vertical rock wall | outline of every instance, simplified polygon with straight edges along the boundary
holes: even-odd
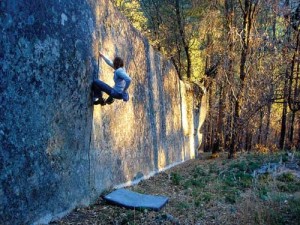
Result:
[[[90,100],[90,84],[92,79],[90,62],[93,56],[92,48],[95,19],[89,3],[83,0],[70,1],[18,0],[5,0],[0,2],[0,94],[0,209],[0,224],[28,224],[43,217],[47,220],[53,216],[89,199],[89,186],[87,174],[89,170],[89,160],[88,156],[92,115],[92,109],[88,104]]]
[[[175,70],[171,63],[163,59],[160,54],[154,52],[148,41],[144,38],[132,27],[128,23],[123,16],[117,13],[111,5],[107,5],[106,12],[101,11],[101,5],[94,5],[97,19],[97,30],[101,30],[101,37],[97,47],[111,58],[117,55],[124,57],[127,71],[133,79],[129,92],[131,100],[127,103],[116,101],[113,105],[102,107],[97,105],[94,109],[94,126],[91,149],[93,166],[92,171],[92,178],[96,184],[96,193],[100,190],[114,185],[118,183],[125,183],[148,175],[152,172],[157,171],[173,163],[183,161],[182,153],[183,149],[183,140],[181,124],[179,81]],[[102,61],[99,77],[112,85],[113,70]]]
[[[139,34],[112,6],[108,0],[64,0],[56,1],[34,0],[5,0],[0,3],[0,103],[0,224],[19,224],[46,223],[76,206],[89,204],[104,190],[116,185],[133,182],[175,164],[194,157],[192,138],[183,130],[182,123],[191,112],[185,112],[186,108],[182,107],[181,101],[185,96],[185,92],[180,90],[180,84],[176,72],[171,63],[165,60],[149,46],[148,41]],[[91,106],[91,85],[93,78],[98,77],[112,85],[112,69],[100,60],[100,70],[98,74],[98,49],[112,58],[117,55],[124,58],[127,71],[132,76],[133,81],[129,91],[131,98],[128,103],[117,101],[110,106]],[[188,125],[188,130],[194,130],[192,121]]]

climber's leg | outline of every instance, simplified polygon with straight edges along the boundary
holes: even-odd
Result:
[[[122,99],[122,94],[119,93],[114,90],[112,90],[110,96],[106,99],[105,103],[108,104],[112,104],[114,101],[114,99]]]
[[[114,102],[114,98],[111,96],[109,96],[105,101],[106,104],[112,104]]]
[[[94,103],[95,105],[99,104],[104,105],[106,104],[104,99],[103,98],[103,92],[107,93],[109,96],[113,89],[108,85],[102,81],[98,80],[94,80],[96,81],[93,81],[92,88],[94,95]]]
[[[107,84],[104,82],[100,80],[96,80],[93,82],[93,86],[94,96],[99,99],[100,102],[96,104],[102,104],[100,105],[108,104],[112,104],[114,101],[114,99],[122,99],[122,94],[121,94],[117,92]],[[110,96],[108,97],[105,102],[103,98],[102,92],[104,92]]]
[[[94,105],[98,105],[98,104],[102,105],[102,106],[106,104],[105,100],[103,98],[99,97],[100,98],[94,98],[93,103]]]
[[[113,88],[109,86],[109,85],[104,82],[100,80],[96,80],[94,81],[93,82],[93,90],[95,93],[100,95],[101,96],[102,96],[102,92],[104,92],[109,95],[110,95],[113,89]]]

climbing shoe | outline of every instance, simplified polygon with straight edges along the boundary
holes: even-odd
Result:
[[[112,104],[114,102],[114,98],[110,96],[106,99],[105,103],[108,104]]]
[[[103,105],[102,106],[106,104],[105,100],[102,98],[98,98],[94,99],[94,100],[93,104],[96,105],[101,104],[99,105]]]

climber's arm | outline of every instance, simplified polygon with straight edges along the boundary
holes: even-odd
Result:
[[[113,63],[110,59],[100,52],[99,53],[100,57],[102,57],[107,64],[113,68],[114,68],[113,65]]]

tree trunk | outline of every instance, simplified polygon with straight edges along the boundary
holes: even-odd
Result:
[[[208,114],[205,121],[205,138],[204,151],[207,152],[211,151],[212,147],[213,131],[213,123],[212,107],[212,90],[210,87],[208,94],[208,109],[207,109],[209,113]]]
[[[257,143],[260,144],[262,144],[262,134],[263,120],[263,109],[261,109],[260,112],[260,119],[259,123],[258,138]]]
[[[298,119],[298,140],[296,144],[297,149],[300,150],[300,116]]]
[[[267,119],[266,130],[264,140],[264,145],[268,145],[268,141],[270,129],[270,125],[271,111],[272,104],[270,103],[269,102],[267,109]]]
[[[282,149],[284,148],[286,132],[286,127],[287,115],[287,111],[288,103],[287,105],[288,95],[288,83],[289,73],[287,68],[286,71],[284,85],[284,99],[282,115],[281,126],[280,138],[279,143],[279,148]]]
[[[246,134],[245,146],[245,150],[248,152],[250,152],[252,147],[252,134],[249,130],[248,128]]]
[[[216,157],[223,147],[224,142],[223,133],[224,115],[224,108],[225,110],[224,104],[225,94],[224,89],[221,85],[220,90],[218,111],[217,128],[216,135],[216,139],[214,142],[212,152],[213,157]]]
[[[213,132],[213,120],[212,103],[212,90],[210,87],[209,92],[209,113],[210,111],[209,116],[209,137],[208,150],[210,150],[211,152],[212,148],[214,135]]]
[[[186,57],[187,61],[187,78],[190,79],[191,77],[191,71],[192,73],[191,66],[191,58],[189,44],[186,40],[186,36],[184,26],[182,19],[182,14],[181,12],[179,0],[176,0],[175,5],[176,16],[178,28],[179,29],[179,33],[181,41],[182,42]]]
[[[293,143],[294,131],[294,126],[295,116],[296,112],[294,111],[292,111],[291,119],[290,128],[289,143],[291,144]]]
[[[237,137],[239,119],[240,117],[240,103],[239,99],[240,98],[236,99],[234,106],[233,124],[232,130],[233,128],[231,140],[229,153],[228,158],[231,159],[236,157],[236,143],[238,136]]]
[[[229,151],[230,151],[230,147],[232,138],[233,126],[233,105],[232,101],[233,103],[232,99],[229,104],[230,104],[229,115],[227,117],[227,121],[225,133],[226,134],[225,137],[225,149]]]
[[[232,30],[234,26],[234,10],[235,4],[234,6],[233,0],[225,0],[225,9],[226,25],[228,36],[227,35],[228,49],[228,79],[232,81],[233,81],[233,57],[234,43],[233,30]],[[233,121],[234,109],[232,101],[233,97],[233,93],[231,91],[229,97],[230,101],[229,114],[227,121],[227,127],[225,137],[225,149],[229,150],[229,153],[231,150],[232,139],[233,133],[233,126],[232,128]]]

